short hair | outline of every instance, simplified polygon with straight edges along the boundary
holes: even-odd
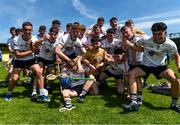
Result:
[[[86,31],[86,26],[82,24],[81,23],[80,28],[82,31]]]
[[[163,31],[167,30],[167,25],[163,22],[157,22],[159,23],[154,23],[151,28],[151,31],[154,32],[162,30]]]
[[[130,28],[129,27],[125,25],[125,27],[124,25],[121,29],[121,32],[124,32],[122,31],[126,30],[126,28]]]
[[[112,22],[114,20],[118,21],[119,20],[115,17],[112,17],[109,22]]]
[[[16,29],[16,34],[19,34],[23,31],[19,28]]]
[[[125,24],[126,25],[130,24],[134,24],[133,20],[130,19],[126,21]]]
[[[118,48],[114,50],[113,54],[120,54],[120,55],[125,53],[122,48]]]
[[[103,17],[99,17],[97,20],[97,22],[102,21],[104,22],[105,21]]]
[[[29,26],[33,27],[32,23],[28,21],[26,22],[25,22],[22,24],[22,28],[26,27],[24,26]]]
[[[98,28],[100,27],[96,24],[94,25],[93,26],[93,30],[94,28]]]
[[[80,23],[78,22],[74,22],[73,25],[80,25]]]
[[[111,28],[107,30],[106,33],[109,33],[114,34],[115,33],[114,29]]]
[[[52,21],[52,25],[58,24],[56,25],[61,25],[61,22],[58,20],[54,20]]]
[[[91,43],[100,42],[102,40],[98,37],[92,37],[91,39]]]
[[[14,27],[10,27],[10,31],[16,30],[16,28]]]
[[[49,33],[52,32],[56,32],[54,33],[58,34],[58,32],[57,28],[51,28],[49,29]]]
[[[68,23],[67,22],[66,27],[72,27],[73,24],[72,23]]]
[[[46,26],[42,25],[39,27],[39,30],[41,30],[45,31],[46,30]]]
[[[79,30],[80,28],[80,26],[76,24],[73,24],[72,26],[72,30]]]

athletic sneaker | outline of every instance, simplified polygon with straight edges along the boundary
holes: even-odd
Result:
[[[9,85],[7,84],[9,83],[5,82],[0,85],[3,87],[7,87]]]
[[[8,94],[8,92],[5,96],[5,101],[12,101],[12,94]]]
[[[50,100],[48,96],[44,95],[40,95],[39,98],[43,100],[45,102],[50,102]]]
[[[72,105],[65,105],[59,109],[59,112],[64,112],[69,111],[75,108],[75,106],[71,104]]]
[[[142,103],[143,103],[141,98],[138,98],[137,101],[138,106],[142,105]]]
[[[31,96],[31,101],[36,101],[38,98],[38,96],[36,92],[33,92]]]
[[[123,104],[122,106],[124,111],[127,112],[138,111],[139,106],[138,105],[138,104],[132,102],[128,104]]]
[[[77,98],[77,102],[82,103],[84,103],[84,98],[82,96],[78,96]]]
[[[171,104],[171,109],[179,113],[180,113],[180,107],[177,103],[176,105]]]

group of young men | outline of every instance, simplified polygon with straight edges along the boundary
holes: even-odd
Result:
[[[147,78],[151,72],[158,78],[156,79],[165,78],[172,84],[171,93],[172,99],[171,108],[180,113],[180,108],[178,104],[178,100],[180,89],[180,82],[172,70],[167,67],[165,63],[167,57],[167,53],[171,53],[174,57],[179,72],[180,70],[180,57],[175,43],[166,37],[167,29],[166,24],[162,22],[154,23],[151,29],[152,33],[152,37],[148,37],[144,32],[134,27],[134,24],[132,20],[128,20],[123,27],[118,26],[118,20],[116,17],[112,17],[109,21],[111,28],[105,30],[103,26],[105,19],[100,16],[95,24],[88,29],[82,24],[78,22],[70,23],[66,24],[66,32],[64,32],[60,29],[61,23],[57,20],[52,20],[52,26],[49,30],[49,34],[46,34],[46,27],[42,25],[39,28],[39,34],[36,36],[32,36],[33,26],[30,22],[24,22],[22,25],[22,33],[14,36],[11,30],[12,38],[10,39],[12,54],[12,62],[13,66],[8,86],[8,91],[5,97],[5,101],[12,101],[12,93],[16,83],[19,79],[21,69],[28,68],[34,73],[32,99],[35,100],[39,98],[45,101],[49,101],[48,92],[52,85],[55,79],[48,79],[47,87],[45,89],[45,71],[56,76],[56,64],[60,67],[59,71],[60,75],[61,91],[64,101],[64,105],[58,110],[61,112],[68,111],[75,108],[71,101],[71,97],[77,96],[77,102],[84,102],[84,99],[88,92],[90,92],[95,95],[99,94],[99,88],[104,84],[107,77],[114,77],[117,85],[117,90],[120,94],[124,94],[125,83],[124,79],[128,79],[128,92],[130,96],[131,103],[122,105],[123,109],[128,112],[131,111],[137,111],[142,103],[142,82],[141,77]]]

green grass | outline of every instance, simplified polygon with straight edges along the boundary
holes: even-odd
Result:
[[[4,102],[4,96],[7,91],[7,88],[0,87],[0,124],[180,124],[180,119],[179,114],[171,110],[170,107],[171,98],[172,97],[153,93],[147,89],[143,89],[143,105],[140,107],[139,112],[124,113],[121,106],[123,103],[127,103],[127,100],[121,97],[117,94],[115,86],[112,79],[109,80],[109,86],[102,90],[100,95],[96,96],[88,95],[85,100],[84,104],[77,103],[74,97],[72,101],[76,108],[69,112],[64,112],[62,113],[58,112],[59,108],[63,104],[62,98],[59,94],[58,85],[58,80],[56,83],[57,87],[53,93],[54,94],[50,94],[51,102],[47,103],[39,102],[30,102],[31,87],[25,87],[19,82],[14,90],[14,96],[13,101],[9,102]],[[1,62],[0,71],[0,79],[2,82],[7,72]],[[148,79],[148,83],[152,84],[157,83],[157,81],[154,76],[151,75]],[[173,62],[170,66],[177,73]],[[159,82],[165,81],[164,79]]]

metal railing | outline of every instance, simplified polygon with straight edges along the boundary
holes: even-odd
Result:
[[[178,38],[180,38],[180,33],[169,33],[171,34],[167,34],[167,37],[171,39]]]

